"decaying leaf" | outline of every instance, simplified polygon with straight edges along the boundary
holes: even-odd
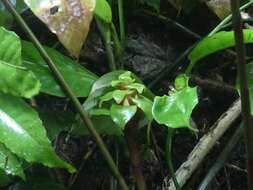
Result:
[[[73,56],[78,57],[83,44],[87,36],[89,30],[89,26],[92,19],[94,9],[95,9],[96,0],[25,0],[25,3],[29,6],[36,16],[40,18],[50,29],[54,33],[56,34],[61,42],[69,51]]]
[[[207,6],[222,20],[223,19],[230,14],[231,10],[230,4],[230,0],[208,0],[210,1],[206,1]]]

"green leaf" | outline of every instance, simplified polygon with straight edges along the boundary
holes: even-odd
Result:
[[[102,20],[107,23],[111,23],[112,21],[112,13],[111,8],[109,4],[106,0],[96,0],[96,6],[94,12],[94,14]]]
[[[114,122],[122,129],[124,129],[125,126],[135,114],[137,110],[137,106],[124,106],[113,104],[111,107],[110,112],[111,110],[111,117]]]
[[[160,124],[163,124],[167,126],[172,128],[176,128],[187,127],[192,129],[190,125],[190,118],[193,108],[195,107],[198,102],[197,92],[196,87],[194,88],[187,87],[179,91],[172,92],[169,96],[165,96],[159,97],[160,96],[155,97],[152,110],[153,116],[156,121]]]
[[[67,168],[70,172],[74,172],[75,170],[71,165],[65,162],[58,157],[55,153],[46,135],[46,132],[36,112],[21,99],[10,95],[0,94],[0,140],[7,148],[18,156],[24,159],[29,162],[34,162],[41,163],[49,167],[56,167]]]
[[[22,67],[21,56],[21,45],[19,37],[13,32],[8,31],[1,27],[0,28],[0,91],[5,93],[9,93],[16,96],[20,96],[30,98],[35,95],[39,93],[40,87],[40,82],[36,78],[33,73],[27,70],[26,68]]]
[[[67,82],[70,86],[74,93],[78,97],[86,97],[90,92],[93,83],[97,80],[97,76],[86,69],[82,67],[77,65],[73,60],[61,54],[57,51],[51,48],[45,47],[47,52],[59,69]],[[23,62],[25,66],[34,72],[34,73],[42,83],[41,91],[48,94],[61,97],[65,97],[65,95],[56,81],[46,63],[40,55],[34,46],[30,42],[22,41],[22,52]]]
[[[117,126],[112,120],[110,116],[106,115],[101,115],[101,112],[99,115],[95,115],[91,116],[91,119],[98,133],[102,135],[109,135],[122,136],[123,134],[122,129],[118,127]],[[78,116],[77,122],[72,125],[73,129],[71,132],[71,134],[75,136],[88,135],[90,134],[87,128],[81,119]]]
[[[9,64],[0,60],[0,91],[2,92],[11,94],[15,96],[19,96],[27,98],[30,98],[35,95],[39,93],[41,85],[40,83],[33,73],[27,70],[26,68]]]
[[[12,175],[22,177],[20,178],[25,179],[25,175],[23,171],[23,169],[19,161],[15,155],[7,149],[4,145],[0,143],[0,169],[4,171],[8,175]]]
[[[180,90],[188,86],[188,81],[189,81],[188,77],[184,74],[181,74],[177,76],[175,80],[175,88],[176,90]]]
[[[119,104],[123,101],[126,96],[131,94],[135,91],[129,90],[114,90],[113,93],[113,99],[117,102],[115,103]]]
[[[196,46],[190,53],[188,56],[188,58],[190,61],[191,62],[189,67],[192,68],[196,62],[205,57],[213,53],[223,50],[227,48],[232,47],[235,45],[234,34],[234,32],[229,32],[221,31],[223,32],[219,32],[211,36],[205,38],[199,42]],[[253,30],[249,29],[245,29],[244,31],[243,29],[244,43],[252,43],[253,41]]]
[[[97,109],[93,109],[89,112],[91,116],[92,114],[93,116],[96,115],[105,115],[109,116],[110,114],[110,110],[103,108],[99,108]]]
[[[139,96],[135,98],[132,98],[132,100],[136,105],[139,108],[143,111],[150,121],[151,120],[153,119],[152,112],[152,105],[153,105],[152,101],[147,98],[143,96]]]
[[[0,27],[0,60],[16,66],[21,66],[22,63],[21,58],[21,45],[19,37],[13,32],[9,31],[8,31],[2,27]]]

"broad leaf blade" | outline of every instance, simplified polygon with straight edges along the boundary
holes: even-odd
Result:
[[[190,123],[190,117],[193,109],[196,105],[198,102],[196,87],[194,88],[187,87],[179,91],[173,92],[168,96],[164,96],[160,97],[159,96],[155,97],[153,105],[152,111],[154,118],[159,124],[163,124],[169,127],[173,128],[177,128],[186,127],[191,128]]]
[[[21,45],[19,37],[13,32],[9,31],[8,31],[2,27],[0,27],[0,60],[11,64],[19,66],[22,64],[21,59]]]
[[[32,72],[27,70],[26,68],[9,64],[0,60],[0,91],[2,92],[11,94],[15,96],[19,96],[27,98],[30,98],[35,95],[39,93],[41,84]]]
[[[73,60],[61,54],[57,51],[49,47],[45,47],[46,51],[57,66],[61,72],[64,78],[70,86],[74,93],[78,97],[86,97],[90,92],[93,83],[97,80],[97,76],[86,69],[82,67],[77,65]],[[48,94],[56,96],[64,97],[65,95],[56,81],[46,63],[31,42],[22,41],[22,52],[23,62],[26,67],[33,71],[42,84],[41,91]]]
[[[138,96],[140,97],[133,98],[132,100],[136,105],[139,108],[143,111],[149,120],[152,120],[153,119],[152,112],[152,105],[153,105],[152,101],[143,96]]]
[[[7,149],[4,145],[0,143],[0,169],[4,171],[8,175],[12,175],[22,177],[20,178],[25,179],[25,175],[23,171],[23,169],[19,161],[15,155]]]
[[[0,94],[0,141],[9,149],[14,153],[20,157],[23,158],[29,162],[34,162],[41,163],[49,167],[56,167],[67,168],[70,172],[74,172],[75,170],[73,167],[62,160],[56,155],[46,135],[46,132],[42,125],[42,123],[38,116],[36,112],[24,102],[21,99],[3,94]]]
[[[68,49],[70,53],[76,57],[78,57],[83,44],[87,36],[89,29],[90,22],[91,22],[96,1],[94,0],[70,0],[72,1],[66,0],[59,1],[41,0],[25,0],[25,2],[31,9],[37,17],[38,17],[49,27],[52,32],[56,34],[63,45]]]
[[[196,46],[191,52],[188,56],[188,58],[190,61],[191,66],[192,68],[194,64],[201,59],[213,53],[223,50],[227,48],[232,47],[235,45],[234,34],[233,32],[229,32],[221,31],[223,32],[219,32],[211,36],[205,38],[199,42]],[[244,43],[252,43],[253,41],[253,30],[249,29],[244,29],[246,30],[243,30],[244,39]]]
[[[106,0],[96,0],[96,4],[94,12],[94,14],[105,22],[107,23],[111,23],[112,21],[112,13],[111,8],[109,4]]]
[[[125,106],[113,104],[111,107],[111,117],[114,122],[122,129],[124,129],[125,126],[135,114],[137,110],[137,106]]]

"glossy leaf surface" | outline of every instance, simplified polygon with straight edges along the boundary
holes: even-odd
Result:
[[[227,48],[232,47],[235,45],[234,34],[233,32],[229,32],[221,31],[223,32],[219,32],[209,37],[207,37],[200,41],[196,46],[190,53],[188,57],[188,58],[190,61],[191,66],[192,68],[194,64],[201,59],[211,54]],[[253,41],[253,30],[249,29],[244,29],[246,30],[243,30],[244,39],[244,43],[252,43]]]
[[[95,8],[96,0],[53,0],[55,1],[49,0],[25,0],[25,3],[29,6],[36,16],[40,18],[50,29],[54,33],[56,34],[63,45],[68,49],[70,53],[76,57],[78,57],[83,44],[87,36],[89,30],[89,26],[93,16],[93,12]]]
[[[124,129],[125,126],[135,114],[137,110],[137,106],[124,106],[113,104],[111,107],[110,112],[111,110],[111,117],[114,122],[122,129]]]
[[[140,97],[132,98],[132,100],[138,108],[140,108],[145,114],[148,118],[150,120],[154,119],[153,118],[152,113],[152,108],[153,102],[147,98],[143,96],[138,96]]]
[[[177,128],[186,127],[191,128],[190,123],[190,117],[193,109],[196,105],[198,102],[196,87],[194,88],[187,87],[179,91],[172,92],[168,95],[170,96],[163,95],[165,96],[159,97],[160,96],[155,97],[153,106],[152,111],[154,119],[160,124],[163,124],[169,127],[173,128]]]
[[[21,56],[21,43],[19,38],[14,32],[8,31],[2,27],[0,27],[0,60],[8,63],[14,65],[18,66],[22,65]]]
[[[106,0],[96,0],[96,4],[94,14],[102,20],[107,23],[111,23],[112,21],[112,13],[111,8],[109,4]]]
[[[71,59],[61,54],[57,51],[51,48],[45,47],[46,50],[49,55],[57,66],[61,72],[64,78],[70,86],[73,91],[77,97],[86,97],[90,92],[93,83],[97,80],[97,76],[89,71],[83,67],[79,66]],[[23,62],[26,67],[33,71],[42,84],[41,91],[48,94],[57,96],[64,97],[65,95],[56,81],[46,63],[35,48],[30,42],[22,41],[22,52]]]
[[[9,64],[0,60],[0,91],[2,92],[11,94],[15,96],[19,96],[27,98],[30,98],[35,95],[39,93],[41,85],[39,81],[36,77],[32,72],[27,70],[26,68]]]
[[[34,74],[22,66],[21,55],[21,43],[19,37],[15,33],[8,31],[1,27],[0,30],[0,91],[5,93],[9,93],[16,96],[20,96],[30,98],[35,95],[39,93],[40,87],[40,82],[36,78]]]
[[[29,162],[34,162],[41,163],[49,167],[56,167],[67,168],[70,172],[74,172],[75,170],[73,167],[62,160],[56,155],[46,135],[46,132],[42,125],[42,123],[37,114],[33,109],[20,99],[9,95],[0,94],[0,141],[11,151],[20,157],[23,158]]]
[[[7,149],[4,145],[0,143],[0,169],[6,172],[5,173],[5,174],[10,175],[18,176],[22,178],[23,179],[25,179],[25,175],[23,171],[23,169],[19,161],[15,155]]]

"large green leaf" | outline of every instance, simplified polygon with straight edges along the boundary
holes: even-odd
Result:
[[[73,60],[61,54],[57,51],[49,47],[45,47],[47,52],[59,69],[67,82],[71,87],[77,97],[86,97],[90,92],[91,87],[97,78],[97,76],[86,69],[82,67],[77,65]],[[48,94],[57,96],[64,97],[65,95],[56,81],[46,63],[40,55],[34,46],[30,42],[22,41],[22,52],[23,62],[26,67],[33,71],[36,76],[38,77],[42,84],[41,91]]]
[[[58,167],[67,168],[70,172],[74,172],[75,170],[71,165],[65,162],[58,157],[55,153],[46,135],[46,132],[42,125],[42,123],[37,114],[34,110],[23,101],[19,98],[10,95],[0,94],[0,140],[7,148],[20,157],[23,158],[29,162],[36,162],[41,163],[49,167]]]
[[[199,42],[196,46],[190,53],[188,56],[188,58],[190,61],[190,69],[193,67],[196,62],[205,57],[211,54],[227,48],[232,47],[235,45],[234,34],[232,31],[228,32],[222,31],[223,32],[219,32],[211,36],[205,38]],[[249,29],[245,29],[244,31],[243,29],[244,43],[252,43],[253,41],[253,30]]]
[[[15,96],[19,96],[27,98],[30,98],[35,95],[39,93],[41,84],[32,72],[27,70],[26,68],[9,64],[0,60],[0,91],[2,92],[11,94]]]
[[[24,97],[29,98],[39,93],[40,87],[40,82],[36,78],[34,74],[26,69],[27,68],[22,67],[21,56],[21,45],[19,37],[15,33],[8,31],[1,27],[0,30],[0,91],[5,93],[9,93],[16,96],[20,96]]]
[[[0,60],[11,64],[19,66],[22,64],[21,57],[21,43],[19,38],[14,32],[8,31],[2,27],[0,27]]]
[[[193,109],[196,105],[198,102],[197,92],[196,87],[194,88],[187,87],[179,91],[171,92],[168,97],[165,95],[161,97],[157,96],[154,100],[152,111],[154,119],[160,124],[163,124],[169,127],[174,128],[188,127],[191,128],[190,123],[190,117]]]
[[[7,149],[4,145],[0,143],[0,169],[4,171],[8,175],[12,175],[22,177],[20,178],[25,179],[25,175],[23,171],[23,169],[19,161],[15,155]]]
[[[137,106],[125,106],[113,104],[111,107],[111,117],[114,122],[122,129],[124,129],[125,126],[135,114],[137,110]]]
[[[112,21],[112,13],[111,8],[109,4],[106,0],[96,0],[96,6],[94,12],[94,14],[104,21],[104,22],[109,23],[113,22]]]
[[[118,127],[117,126],[112,120],[110,116],[98,115],[93,115],[92,114],[91,119],[95,127],[99,134],[105,135],[109,135],[122,136],[123,134],[122,129]],[[77,136],[85,135],[89,135],[90,134],[87,128],[80,118],[73,124],[73,130],[71,131],[72,135]]]
[[[152,108],[153,102],[147,98],[143,96],[137,96],[139,97],[132,98],[132,100],[135,104],[139,108],[143,111],[149,120],[152,120],[153,119],[152,112]]]

